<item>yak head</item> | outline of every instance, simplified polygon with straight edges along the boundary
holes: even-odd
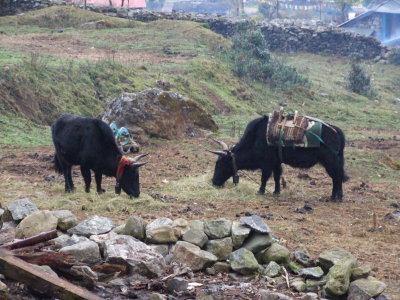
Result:
[[[233,176],[233,180],[236,185],[239,181],[239,177],[238,179],[235,157],[234,152],[230,149],[228,147],[224,142],[217,140],[212,139],[216,142],[220,144],[223,148],[222,150],[208,150],[212,153],[218,155],[218,158],[215,165],[214,172],[212,180],[213,185],[218,186],[222,186],[229,178]]]
[[[149,154],[143,154],[131,159],[129,159],[129,163],[125,163],[122,175],[116,187],[116,193],[119,194],[121,189],[130,196],[139,197],[140,193],[139,172],[139,168],[148,162],[137,162],[142,158]]]

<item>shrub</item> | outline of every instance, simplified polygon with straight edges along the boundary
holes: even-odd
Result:
[[[261,31],[257,29],[252,29],[248,30],[243,30],[233,37],[232,40],[233,41],[230,53],[230,57],[233,64],[234,74],[239,77],[248,77],[257,80],[267,80],[276,86],[286,87],[295,86],[309,86],[310,84],[307,78],[300,75],[295,68],[287,65],[282,61],[274,58],[269,51],[267,44]]]
[[[390,63],[396,65],[400,65],[400,48],[392,48],[390,54],[388,58],[389,62]]]
[[[351,91],[361,95],[370,96],[372,96],[371,80],[371,76],[366,72],[363,66],[359,63],[355,61],[354,60],[351,64],[351,68],[348,79],[349,81],[349,88]]]

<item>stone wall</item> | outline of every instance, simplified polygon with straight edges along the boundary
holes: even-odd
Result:
[[[51,0],[0,0],[0,16],[9,15],[15,14],[20,12],[45,8],[55,4],[55,2]]]

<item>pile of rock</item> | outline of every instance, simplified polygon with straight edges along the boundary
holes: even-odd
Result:
[[[271,236],[271,230],[258,215],[254,215],[240,218],[240,222],[232,221],[222,218],[206,221],[162,218],[156,219],[148,224],[139,216],[131,216],[125,224],[116,227],[109,218],[95,216],[78,223],[76,217],[70,211],[41,211],[27,199],[22,199],[9,204],[2,214],[1,218],[8,229],[16,224],[16,238],[23,238],[56,228],[60,229],[60,236],[53,240],[58,251],[73,255],[77,261],[91,265],[106,262],[112,264],[121,264],[127,267],[130,276],[140,276],[144,278],[161,278],[171,272],[171,266],[185,268],[191,272],[203,271],[210,275],[218,273],[230,273],[230,277],[242,280],[249,280],[255,275],[270,283],[275,283],[275,288],[290,289],[305,299],[313,299],[319,293],[326,297],[344,297],[340,299],[368,299],[379,296],[386,288],[385,284],[370,276],[371,268],[360,264],[352,254],[340,248],[330,249],[320,254],[316,260],[312,259],[304,252],[297,250],[292,253]],[[186,292],[190,281],[182,277],[176,277],[167,282],[169,292]],[[290,299],[292,298],[265,290],[258,290],[261,299]]]

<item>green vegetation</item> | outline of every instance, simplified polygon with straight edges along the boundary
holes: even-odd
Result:
[[[392,48],[391,51],[389,58],[389,62],[394,65],[400,65],[400,48]]]
[[[349,87],[350,91],[351,91],[358,94],[366,96],[373,96],[373,93],[371,85],[371,76],[368,74],[359,61],[355,60],[353,60],[351,64],[351,70],[350,70],[348,78],[349,82]]]
[[[298,73],[296,69],[283,63],[281,60],[274,58],[268,50],[268,46],[260,30],[250,29],[245,29],[233,37],[233,42],[230,55],[232,62],[235,75],[242,77],[248,77],[252,79],[262,81],[267,80],[271,82],[273,86],[277,87],[277,86],[286,88],[290,87],[303,86],[309,87],[309,81]]]

